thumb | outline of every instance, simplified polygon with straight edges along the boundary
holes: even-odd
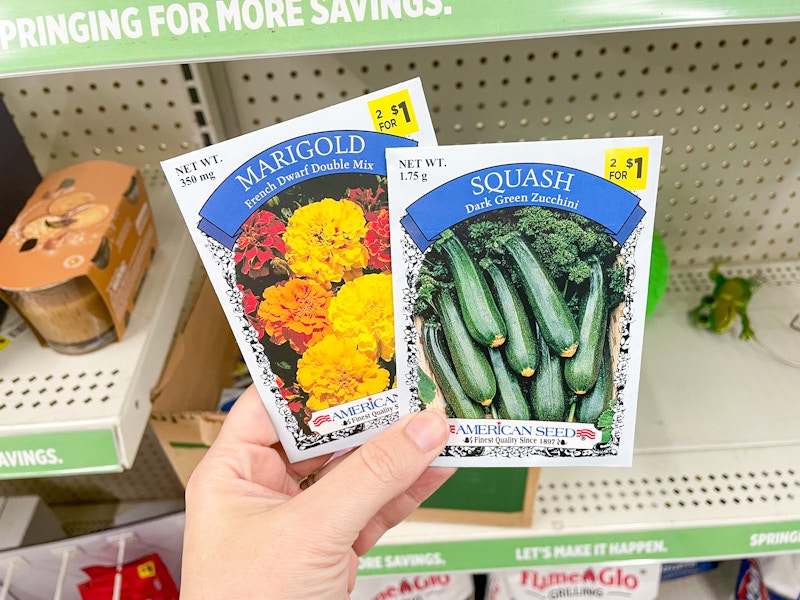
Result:
[[[318,529],[328,529],[335,539],[351,544],[374,516],[388,503],[408,490],[420,477],[444,447],[449,436],[449,429],[443,414],[433,410],[423,410],[403,418],[361,446],[335,468],[293,500],[309,503],[309,509],[317,513],[322,505],[326,508],[326,519],[318,525]]]

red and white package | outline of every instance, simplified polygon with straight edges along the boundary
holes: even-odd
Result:
[[[471,573],[435,573],[428,574],[358,577],[353,591],[350,596],[351,600],[474,600],[475,588]]]
[[[521,600],[535,598],[567,598],[574,600],[609,598],[636,600],[655,600],[658,595],[660,579],[660,565],[618,565],[596,564],[589,565],[538,567],[521,570],[490,572],[487,577],[485,600]]]
[[[179,592],[169,572],[158,554],[153,553],[144,556],[123,566],[120,572],[121,576],[121,589],[120,600],[178,600]],[[78,588],[82,600],[107,600],[113,597],[117,566],[91,566],[81,569],[90,577],[89,581],[79,584]]]

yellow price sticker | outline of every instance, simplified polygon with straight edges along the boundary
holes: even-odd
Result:
[[[409,135],[419,131],[419,125],[415,115],[410,95],[408,89],[399,91],[373,100],[368,103],[368,108],[371,114],[374,127],[377,132],[401,136]]]
[[[7,337],[0,335],[0,351],[4,349],[9,346],[11,342]]]
[[[610,148],[606,150],[605,161],[605,178],[628,190],[639,190],[647,188],[648,157],[649,153],[648,147],[635,147],[633,148]]]
[[[137,573],[139,578],[144,579],[151,578],[156,576],[156,569],[154,561],[150,560],[137,566]]]

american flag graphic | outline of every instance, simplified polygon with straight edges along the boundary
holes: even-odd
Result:
[[[320,415],[315,417],[312,421],[313,425],[318,427],[322,424],[327,422],[331,422],[332,420],[330,415]]]
[[[579,429],[575,431],[579,436],[584,437],[590,439],[595,439],[596,435],[596,434],[593,430],[589,429]]]

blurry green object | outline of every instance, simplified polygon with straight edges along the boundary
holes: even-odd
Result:
[[[657,232],[654,232],[652,246],[652,251],[649,278],[648,293],[646,308],[646,315],[649,316],[656,307],[663,296],[667,287],[669,279],[669,260],[666,247],[662,238]]]

